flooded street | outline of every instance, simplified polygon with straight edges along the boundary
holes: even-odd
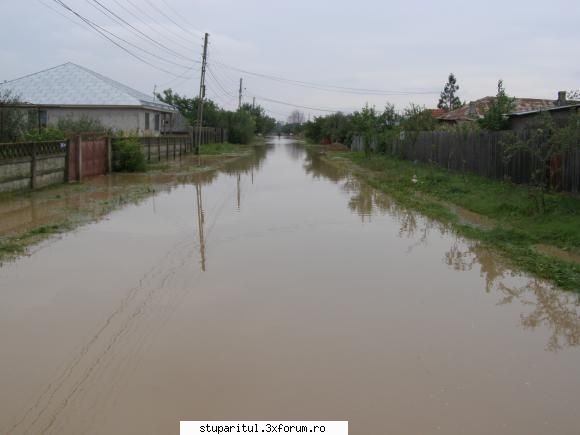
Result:
[[[414,212],[400,208],[387,197],[325,163],[288,139],[275,140],[252,157],[229,164],[221,171],[198,175],[60,238],[41,244],[32,255],[0,267],[0,434],[178,434],[179,420],[349,420],[351,434],[579,434],[578,399],[580,392],[580,303],[578,297],[508,268],[497,256]],[[34,212],[44,219],[52,212],[41,207]],[[12,228],[21,220],[2,224]]]

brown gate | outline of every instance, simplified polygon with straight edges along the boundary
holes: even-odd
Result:
[[[85,177],[101,175],[108,173],[109,167],[109,155],[108,138],[100,135],[81,135],[74,138],[70,141],[68,176],[68,181],[80,181]]]

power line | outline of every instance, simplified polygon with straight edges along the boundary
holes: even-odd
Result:
[[[149,0],[146,0],[148,4],[161,14],[163,16],[180,29],[187,34],[189,34],[189,30],[185,29],[165,13],[164,11],[160,9],[153,3]]]
[[[105,30],[100,26],[88,19],[83,16],[74,10],[61,0],[52,0],[57,4],[67,10],[81,20],[100,35],[131,56],[155,69],[176,77],[180,77],[172,72],[163,68],[159,67],[155,65],[138,55],[134,53],[107,35],[106,33],[113,35],[117,38],[121,40],[121,38],[111,32]]]
[[[208,70],[209,75],[220,89],[221,89],[223,95],[227,96],[229,98],[236,99],[237,97],[230,93],[224,88],[220,82],[215,76],[212,70],[208,67],[207,72]]]
[[[338,109],[324,108],[319,108],[308,106],[301,105],[293,103],[277,100],[259,96],[258,95],[254,95],[257,99],[273,103],[297,108],[301,108],[316,111],[333,113],[347,111],[351,110],[347,108]]]
[[[259,73],[231,66],[221,62],[217,61],[214,64],[225,68],[246,74],[274,81],[302,87],[321,90],[329,92],[350,93],[350,94],[367,95],[399,96],[412,95],[426,95],[437,94],[440,92],[430,91],[392,91],[373,89],[345,87],[332,85],[325,85],[313,82],[303,81],[291,79]]]
[[[166,0],[162,0],[162,1],[167,7],[170,10],[178,17],[188,26],[190,26],[194,27],[189,21],[184,19],[182,14],[181,14],[174,9],[172,7]],[[195,33],[197,37],[203,37],[203,33],[198,31],[191,30],[189,31]]]
[[[176,56],[189,61],[195,61],[195,59],[185,56],[178,52],[152,38],[148,35],[137,28],[120,16],[110,9],[105,6],[98,0],[85,0],[88,2],[92,2],[98,5],[102,9],[102,13],[111,17],[120,24],[123,25],[123,24],[127,26],[134,31],[133,33],[137,32],[140,35],[159,47],[171,53]]]
[[[166,34],[157,29],[154,25],[158,23],[154,19],[143,10],[140,10],[134,3],[129,0],[126,0],[135,10],[139,12],[151,21],[154,24],[152,25],[145,20],[143,20],[118,0],[114,0],[112,1],[121,8],[128,14],[135,19],[140,23],[145,26],[153,32],[162,37],[186,50],[191,50],[191,45],[195,42],[182,37],[181,35],[171,31],[171,34],[179,38],[188,45],[185,45],[181,42],[176,39],[171,38]],[[168,32],[171,28],[167,28]]]

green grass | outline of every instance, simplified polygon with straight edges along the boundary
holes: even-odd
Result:
[[[228,143],[216,143],[212,144],[207,144],[201,145],[200,150],[200,155],[212,155],[231,154],[238,153],[245,148],[241,145],[237,145]]]
[[[564,289],[580,292],[580,265],[542,254],[535,250],[534,246],[540,244],[552,245],[574,254],[580,253],[580,198],[564,193],[547,193],[546,198],[546,213],[540,214],[536,213],[527,187],[485,178],[469,174],[461,174],[425,164],[411,162],[384,155],[372,155],[368,158],[362,153],[340,153],[332,152],[328,154],[331,161],[340,164],[354,163],[355,171],[374,187],[391,195],[403,205],[414,208],[428,216],[450,224],[460,233],[468,237],[479,240],[505,254],[513,263],[536,276],[551,280]],[[488,218],[494,225],[490,228],[466,224],[452,211],[448,204],[455,205]]]

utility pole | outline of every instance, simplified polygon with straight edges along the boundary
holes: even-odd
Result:
[[[203,107],[205,95],[205,79],[207,59],[207,53],[209,33],[205,33],[202,66],[200,81],[198,108],[197,129],[196,154],[199,155],[200,153],[201,140],[202,136],[203,114]]]
[[[242,101],[242,94],[243,78],[240,78],[239,93],[239,104],[238,109],[241,109]]]
[[[252,108],[255,109],[255,97],[253,97],[253,99]]]

